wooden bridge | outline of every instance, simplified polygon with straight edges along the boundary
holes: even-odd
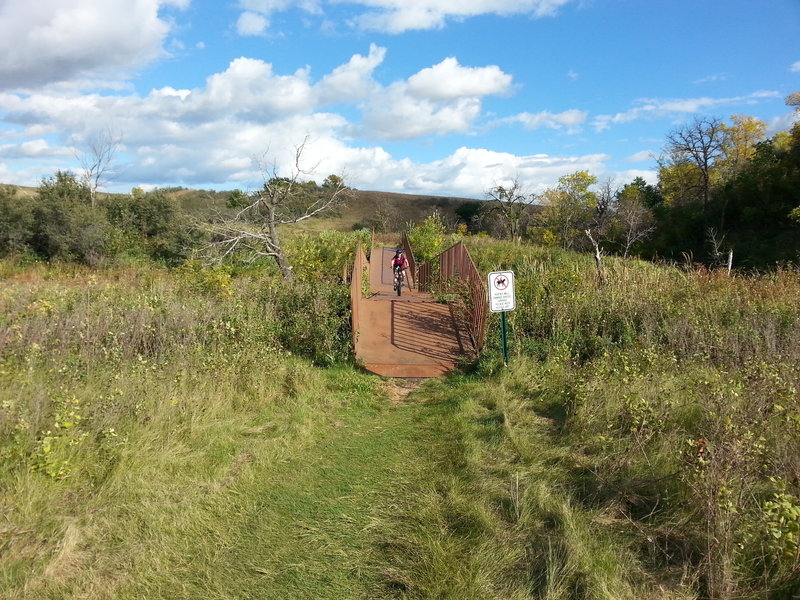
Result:
[[[453,369],[458,363],[475,357],[482,347],[486,315],[486,290],[472,260],[463,244],[458,244],[432,261],[416,268],[412,249],[404,235],[403,243],[410,262],[410,281],[399,298],[393,288],[391,262],[395,247],[372,247],[369,260],[359,247],[352,274],[351,291],[354,345],[357,360],[370,372],[389,377],[424,378],[439,376]],[[437,302],[429,291],[436,287],[443,290],[460,292],[459,301],[452,303]]]

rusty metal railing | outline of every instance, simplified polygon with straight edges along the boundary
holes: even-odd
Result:
[[[357,353],[360,330],[360,323],[361,309],[365,286],[368,290],[369,282],[369,272],[370,264],[364,252],[363,245],[359,243],[356,251],[350,279],[351,291],[351,310],[353,347]]]
[[[408,235],[405,232],[402,234],[401,245],[406,255],[409,265],[409,269],[412,278],[411,287],[418,286],[418,278],[415,259]]]
[[[464,319],[475,350],[480,353],[484,344],[486,323],[488,310],[488,294],[485,283],[465,245],[460,241],[434,259],[419,266],[417,285],[420,291],[429,292],[434,283],[444,291],[457,293],[463,298],[465,314]]]

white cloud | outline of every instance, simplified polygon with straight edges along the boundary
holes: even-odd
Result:
[[[584,111],[574,109],[570,109],[559,113],[553,113],[548,111],[544,111],[537,113],[523,113],[498,121],[504,123],[521,123],[525,129],[532,130],[542,128],[559,129],[566,129],[567,133],[578,133],[582,124],[586,121],[588,114]]]
[[[63,147],[52,147],[47,140],[41,139],[29,140],[17,145],[6,145],[0,146],[0,157],[5,158],[41,158],[72,157],[72,152],[69,148]]]
[[[598,115],[592,123],[597,132],[605,131],[612,126],[646,118],[660,117],[672,115],[687,114],[711,111],[726,105],[745,104],[753,104],[766,99],[780,98],[780,94],[775,91],[760,91],[748,95],[726,98],[716,98],[706,97],[682,99],[643,99],[635,101],[637,105],[627,111],[610,115]]]
[[[797,61],[791,65],[789,70],[792,72],[800,72],[800,61]]]
[[[433,135],[443,135],[451,133],[469,133],[474,123],[481,113],[483,96],[503,93],[510,89],[512,78],[495,66],[471,68],[461,66],[455,58],[448,58],[438,64],[420,71],[404,81],[396,82],[373,93],[362,105],[363,123],[352,130],[355,134],[366,137],[398,140]]]
[[[163,43],[170,30],[170,24],[159,17],[159,10],[166,5],[185,7],[189,0],[35,0],[7,0],[0,4],[0,89],[15,89],[34,88],[55,82],[65,81],[79,77],[104,77],[119,78],[132,69],[143,66],[164,55]]]
[[[727,76],[723,74],[716,74],[697,79],[691,83],[697,84],[701,84],[710,83],[727,80]]]
[[[170,185],[241,187],[257,187],[262,176],[252,158],[265,156],[283,173],[292,168],[293,146],[310,135],[305,157],[308,165],[319,164],[317,178],[333,173],[351,174],[351,184],[362,189],[479,197],[495,181],[519,174],[534,189],[553,185],[559,176],[579,169],[602,171],[609,157],[603,154],[559,157],[543,155],[519,156],[477,148],[460,148],[444,158],[423,163],[392,155],[378,145],[348,143],[344,134],[356,132],[368,139],[404,139],[452,133],[469,133],[481,115],[483,96],[509,91],[512,78],[496,67],[464,67],[451,58],[402,80],[383,86],[372,77],[385,58],[387,49],[372,45],[367,55],[356,54],[314,83],[308,68],[288,74],[277,73],[272,64],[252,58],[236,58],[222,71],[208,77],[203,86],[191,89],[165,86],[141,96],[130,91],[112,94],[86,93],[67,88],[49,88],[30,93],[0,93],[0,112],[3,116],[0,175],[5,182],[34,185],[57,168],[79,168],[71,148],[72,140],[88,139],[92,132],[109,127],[121,135],[124,146],[119,156],[116,189],[124,192],[137,185],[148,187]],[[529,116],[528,124],[567,128],[581,124],[587,117],[579,111]],[[320,111],[323,106],[340,101],[363,113],[362,121],[350,122],[342,115]],[[446,88],[438,85],[437,77],[447,82]]]
[[[237,33],[242,36],[262,36],[269,25],[267,18],[260,14],[248,11],[246,11],[239,16],[236,27],[237,29]]]
[[[559,177],[567,173],[585,169],[594,173],[603,172],[608,156],[603,154],[559,157],[544,155],[521,156],[479,148],[460,147],[447,157],[426,163],[419,163],[406,159],[396,159],[380,148],[362,149],[343,149],[350,172],[358,174],[358,178],[352,181],[354,186],[361,189],[380,189],[395,192],[483,198],[486,190],[500,182],[518,177],[530,190],[538,192],[555,185]]]
[[[794,124],[800,122],[800,113],[794,110],[785,113],[768,121],[766,133],[768,136],[772,136],[782,131],[787,131],[791,129]]]
[[[462,97],[478,96],[503,93],[509,89],[512,81],[512,76],[505,73],[497,66],[477,67],[462,67],[456,58],[450,57],[431,67],[423,69],[408,79],[408,92],[413,96],[435,100],[450,100]]]
[[[648,150],[645,150],[635,153],[627,158],[627,162],[642,162],[651,161],[655,159],[655,155],[652,151]]]
[[[386,53],[386,49],[372,44],[367,57],[358,54],[354,55],[348,62],[335,68],[330,74],[326,75],[316,87],[317,93],[322,103],[352,100],[358,101],[379,90],[379,84],[372,79],[372,73],[384,60]]]
[[[372,98],[364,108],[363,124],[355,133],[365,137],[397,140],[414,138],[429,135],[442,135],[450,133],[467,133],[482,109],[480,98],[459,98],[450,102],[438,103],[425,99],[417,98],[405,93],[403,84],[397,84],[392,86],[383,93]]]
[[[358,4],[368,7],[369,11],[358,16],[354,21],[358,28],[396,34],[411,30],[420,30],[442,28],[449,19],[462,19],[487,14],[491,14],[503,16],[526,15],[536,18],[553,16],[559,8],[571,0],[461,0],[457,2],[450,0],[405,0],[401,2],[394,0],[339,0],[340,3]]]

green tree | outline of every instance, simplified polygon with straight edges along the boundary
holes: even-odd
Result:
[[[434,211],[421,222],[409,225],[408,232],[409,241],[413,249],[418,264],[429,261],[439,255],[445,249],[444,247],[447,228],[443,217],[438,211]]]
[[[585,231],[591,227],[596,215],[598,196],[596,192],[589,190],[591,186],[597,183],[597,178],[584,170],[560,177],[556,188],[545,191],[540,198],[542,209],[538,217],[539,221],[546,230],[556,237],[563,248],[571,248],[580,244],[580,240],[585,239]]]

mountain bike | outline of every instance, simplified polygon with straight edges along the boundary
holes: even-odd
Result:
[[[404,272],[402,268],[396,267],[394,270],[394,283],[393,288],[397,293],[398,296],[401,296],[402,288],[404,284]]]

